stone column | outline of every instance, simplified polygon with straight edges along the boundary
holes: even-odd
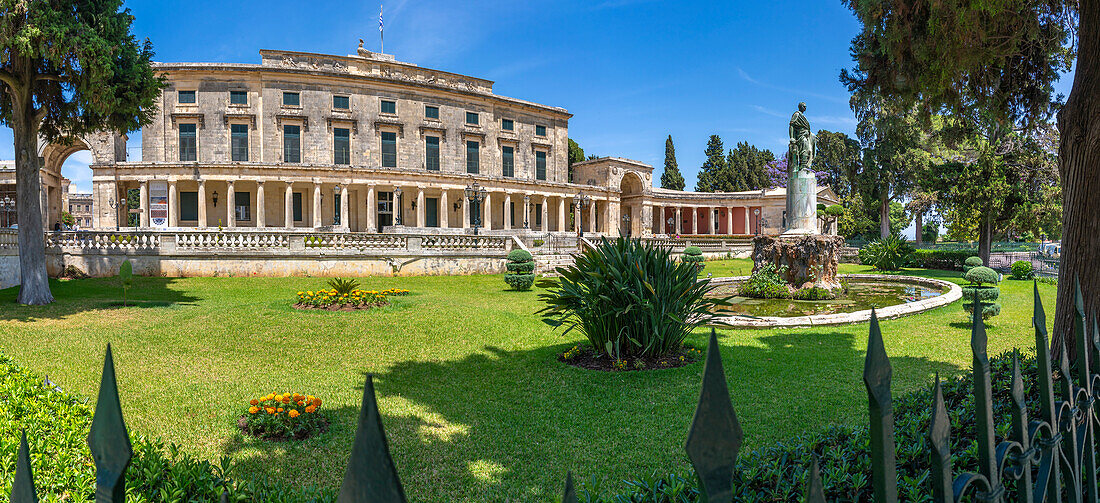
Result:
[[[549,202],[549,197],[545,196],[542,198],[541,217],[541,223],[540,230],[545,232],[549,230],[549,214],[548,210]]]
[[[598,203],[599,204],[598,200],[592,199],[590,204],[589,211],[590,213],[589,222],[590,231],[594,233],[599,232],[599,223],[597,220]]]
[[[746,206],[744,209],[744,229],[745,234],[752,234],[751,229],[750,221],[751,217],[751,212],[750,207]]]
[[[168,212],[168,224],[171,229],[179,226],[178,216],[179,214],[179,194],[177,182],[176,180],[169,180],[168,185],[168,195],[169,199]]]
[[[682,229],[683,225],[682,224],[682,207],[678,206],[675,209],[675,215],[674,234],[683,234]]]
[[[426,227],[426,209],[424,189],[418,186],[417,189],[416,205],[417,203],[416,216],[416,225],[418,228],[422,228]]]
[[[486,192],[484,200],[482,203],[482,211],[483,215],[482,220],[482,228],[488,230],[492,229],[491,225],[492,225],[491,219],[492,213],[491,204],[491,200],[492,192]]]
[[[365,231],[369,231],[369,227],[367,227],[367,210],[369,206],[366,201],[368,197],[365,193],[362,186],[356,193],[356,204],[355,204],[357,216],[357,226],[360,230],[360,232]]]
[[[206,190],[205,181],[200,179],[198,183],[198,192],[197,196],[198,204],[198,218],[197,227],[201,229],[206,228],[208,221],[207,222]]]
[[[257,181],[255,212],[256,214],[254,219],[257,228],[262,228],[266,227],[266,212],[265,189],[265,181]]]
[[[227,183],[226,209],[227,213],[226,223],[228,228],[232,228],[236,227],[235,210],[235,192],[234,181],[230,180]]]
[[[321,196],[321,183],[317,182],[314,182],[313,187],[313,227],[316,229],[322,226],[322,219],[321,212],[322,214]]]
[[[504,199],[503,211],[503,215],[504,229],[508,230],[512,229],[512,221],[511,202],[511,198],[510,193],[505,192]]]
[[[449,228],[449,216],[450,210],[449,203],[448,190],[444,188],[441,192],[439,200],[438,214],[438,223],[440,228]]]
[[[366,220],[367,232],[378,232],[377,223],[377,196],[376,187],[372,185],[368,187],[366,204],[367,208],[367,215]]]
[[[148,181],[142,180],[140,183],[140,209],[141,211],[139,221],[140,228],[149,228],[149,198]],[[52,229],[52,226],[47,228]]]
[[[294,225],[293,214],[293,182],[287,180],[284,195],[284,226],[288,229],[293,229]]]
[[[558,221],[558,231],[562,232],[566,231],[567,223],[566,202],[566,198],[559,196]]]
[[[461,197],[462,215],[461,229],[468,229],[470,226],[470,213],[471,209],[469,200],[465,196],[464,192]]]
[[[340,207],[340,228],[345,231],[350,229],[349,201],[348,200],[348,184],[342,184],[340,194],[341,198]]]
[[[611,201],[609,197],[605,202],[604,209],[603,208],[605,231],[607,234],[611,234],[618,225],[612,225],[611,210]],[[618,224],[617,222],[614,224]]]

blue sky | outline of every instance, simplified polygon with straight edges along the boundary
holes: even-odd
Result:
[[[621,156],[653,164],[656,179],[662,172],[665,136],[673,135],[679,164],[690,190],[694,185],[708,136],[719,134],[729,149],[744,140],[782,155],[787,142],[787,121],[799,101],[806,101],[812,128],[854,133],[855,120],[848,106],[848,92],[838,81],[839,70],[852,65],[847,47],[860,26],[839,0],[807,0],[772,2],[619,0],[545,1],[439,1],[385,0],[385,51],[405,62],[495,80],[495,93],[566,108],[571,112],[570,135],[590,154]],[[311,1],[219,2],[127,1],[135,16],[134,33],[153,40],[157,61],[259,62],[259,49],[286,49],[335,54],[353,54],[361,37],[372,51],[379,49],[378,2]],[[90,191],[89,153],[75,153],[62,169],[78,191]],[[0,127],[0,158],[12,159],[11,131]],[[140,133],[132,133],[130,159],[140,158]],[[1058,88],[1067,94],[1071,82],[1064,78]]]

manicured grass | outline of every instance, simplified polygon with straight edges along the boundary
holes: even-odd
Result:
[[[70,391],[95,399],[106,343],[114,348],[124,412],[130,429],[181,444],[184,449],[213,459],[226,454],[240,462],[244,475],[265,474],[293,484],[316,483],[335,490],[343,477],[366,373],[374,374],[381,408],[395,461],[411,501],[557,501],[567,469],[586,481],[593,476],[614,488],[620,480],[687,467],[682,447],[699,392],[701,364],[675,369],[620,373],[590,372],[557,363],[556,355],[582,340],[578,334],[559,335],[536,318],[538,287],[529,292],[506,291],[501,276],[363,278],[366,289],[407,288],[414,292],[384,309],[365,312],[298,311],[290,307],[298,290],[322,288],[322,278],[136,278],[130,298],[144,300],[139,306],[119,307],[117,279],[95,279],[52,283],[57,302],[44,308],[14,305],[16,289],[0,290],[0,350]],[[723,362],[749,449],[784,439],[831,422],[866,423],[866,397],[861,378],[868,324],[810,329],[721,331]],[[886,347],[892,358],[896,392],[929,385],[933,374],[963,373],[970,365],[968,318],[957,303],[921,315],[882,323]],[[304,442],[272,444],[240,436],[233,423],[251,397],[285,389],[322,396],[334,422],[328,433]],[[1031,283],[1006,280],[1002,285],[1003,314],[989,321],[990,354],[1031,345]],[[748,260],[708,262],[705,271],[720,276],[749,273]],[[956,272],[914,270],[909,273],[960,281]],[[1053,313],[1054,286],[1039,285],[1049,313]],[[706,335],[700,330],[687,342],[703,349]],[[844,265],[841,272],[866,272],[866,267]]]

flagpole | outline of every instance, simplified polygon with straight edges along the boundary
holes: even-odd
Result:
[[[380,28],[381,53],[385,55],[384,48],[384,29],[382,13],[383,13],[383,7],[380,3],[379,30]]]

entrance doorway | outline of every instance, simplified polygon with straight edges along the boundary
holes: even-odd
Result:
[[[384,228],[393,225],[393,201],[394,199],[393,192],[378,192],[377,210],[376,219],[378,226],[377,232],[383,232]]]

